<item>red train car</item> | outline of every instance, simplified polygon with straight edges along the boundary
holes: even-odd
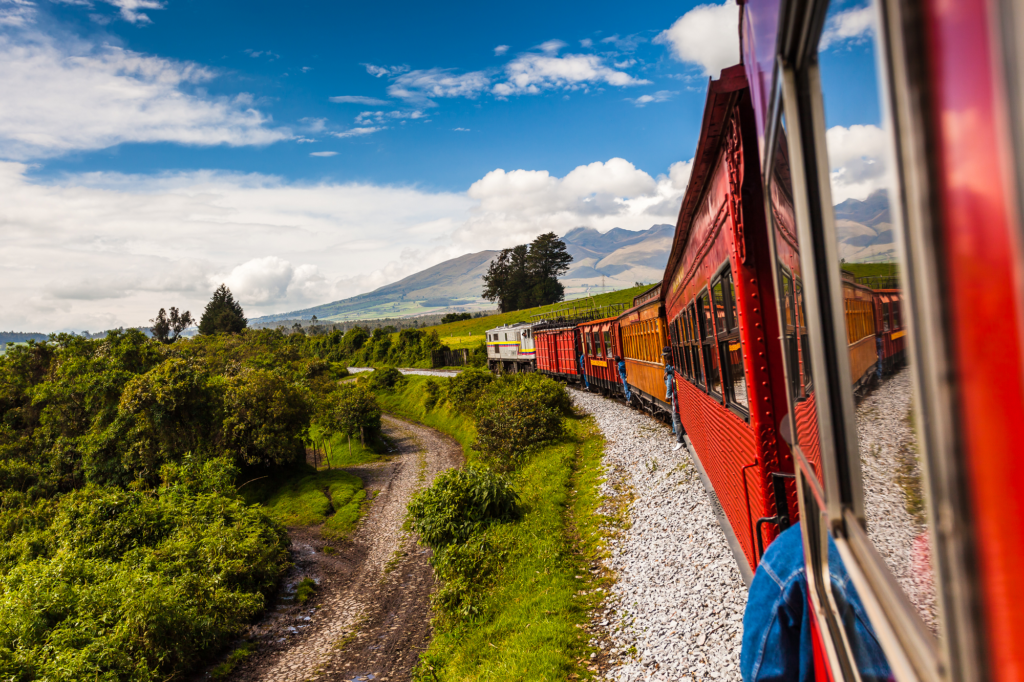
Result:
[[[623,393],[619,372],[614,358],[621,355],[617,322],[616,318],[606,318],[583,323],[578,326],[584,358],[584,369],[590,389],[600,391],[608,395],[615,395]]]
[[[724,69],[720,79],[710,82],[702,128],[687,190],[684,197],[662,291],[671,342],[680,417],[694,453],[715,490],[747,565],[753,570],[760,560],[761,547],[777,535],[775,526],[757,523],[764,517],[789,517],[785,485],[776,486],[778,478],[793,471],[787,448],[775,436],[778,423],[775,405],[784,398],[777,324],[763,206],[753,112],[743,66]]]
[[[568,323],[552,323],[538,326],[533,330],[537,354],[537,370],[550,376],[569,382],[579,382],[581,375],[579,364],[580,347],[576,325]]]

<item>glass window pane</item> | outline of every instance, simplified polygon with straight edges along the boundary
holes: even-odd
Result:
[[[727,374],[730,382],[729,395],[732,402],[745,410],[749,410],[749,404],[743,362],[743,349],[741,340],[737,337],[723,343],[723,355],[727,360]]]
[[[912,376],[905,364],[907,335],[894,333],[892,301],[902,295],[904,270],[894,228],[897,208],[890,205],[893,198],[889,135],[890,124],[881,108],[876,73],[875,7],[863,2],[833,3],[829,9],[818,53],[824,111],[832,218],[839,261],[833,265],[838,271],[847,329],[845,353],[851,373],[842,389],[852,392],[856,412],[858,453],[868,536],[926,624],[937,633],[937,603],[931,568],[920,445],[915,434],[915,408],[912,402]],[[844,24],[854,12],[864,16],[863,30],[854,35],[828,29]],[[881,323],[876,330],[876,310]]]
[[[725,333],[727,328],[727,324],[725,306],[725,298],[723,282],[720,278],[712,285],[713,316],[716,323],[716,328],[720,334]]]

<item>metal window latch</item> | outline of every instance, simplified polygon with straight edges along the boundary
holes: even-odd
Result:
[[[776,511],[776,515],[771,517],[763,517],[757,520],[755,527],[755,532],[758,549],[758,561],[762,557],[764,552],[761,528],[763,523],[775,523],[781,532],[791,527],[785,485],[785,479],[795,479],[795,474],[790,474],[773,471],[770,475],[772,479]]]

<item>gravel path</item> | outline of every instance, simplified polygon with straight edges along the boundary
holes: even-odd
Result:
[[[910,416],[912,397],[912,377],[908,368],[904,368],[885,381],[860,402],[857,408],[858,431],[868,535],[926,624],[935,632],[937,625],[937,604],[929,557],[929,544],[922,508],[916,516],[907,509],[916,502],[923,503],[917,443]]]
[[[618,402],[575,390],[570,391],[577,406],[593,415],[607,442],[603,462],[608,475],[601,492],[612,501],[628,490],[635,497],[628,510],[630,525],[612,543],[612,555],[604,564],[618,576],[610,600],[609,635],[617,663],[606,673],[607,679],[619,681],[650,680],[740,680],[739,657],[747,590],[686,447],[674,453],[670,428]]]
[[[435,376],[440,377],[452,377],[458,375],[461,370],[419,369],[399,368],[399,372],[405,375]],[[353,373],[372,372],[376,368],[364,367],[349,367],[348,372]]]
[[[295,567],[289,576],[286,591],[291,593],[300,579],[309,575],[319,582],[314,606],[281,605],[253,628],[249,638],[260,643],[258,656],[235,674],[236,679],[287,682],[320,679],[343,679],[408,680],[410,670],[430,638],[429,598],[435,586],[428,552],[417,546],[413,536],[402,531],[407,505],[414,491],[430,484],[437,473],[461,463],[461,449],[454,441],[429,428],[384,415],[385,432],[397,446],[399,453],[385,462],[347,469],[363,478],[367,491],[376,493],[370,509],[349,541],[328,555],[318,529],[290,529]]]

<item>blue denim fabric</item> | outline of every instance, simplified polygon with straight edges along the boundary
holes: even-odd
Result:
[[[631,395],[626,376],[626,365],[623,360],[619,360],[617,364],[619,375],[623,385],[625,399],[629,402]]]
[[[589,389],[589,384],[586,372],[585,358],[585,354],[581,354],[579,361],[581,373],[585,386]]]
[[[740,666],[743,682],[793,681],[810,682],[815,680],[810,607],[800,527],[797,523],[778,537],[765,552],[750,588],[745,614]],[[833,593],[862,678],[866,681],[879,682],[892,679],[891,672],[857,594],[843,566],[831,537],[829,541],[829,570]]]
[[[666,393],[672,408],[672,429],[673,435],[677,436],[677,441],[682,442],[683,431],[679,415],[677,398],[675,390],[675,373],[674,366],[669,363],[665,364],[665,372],[664,376],[666,388]]]

